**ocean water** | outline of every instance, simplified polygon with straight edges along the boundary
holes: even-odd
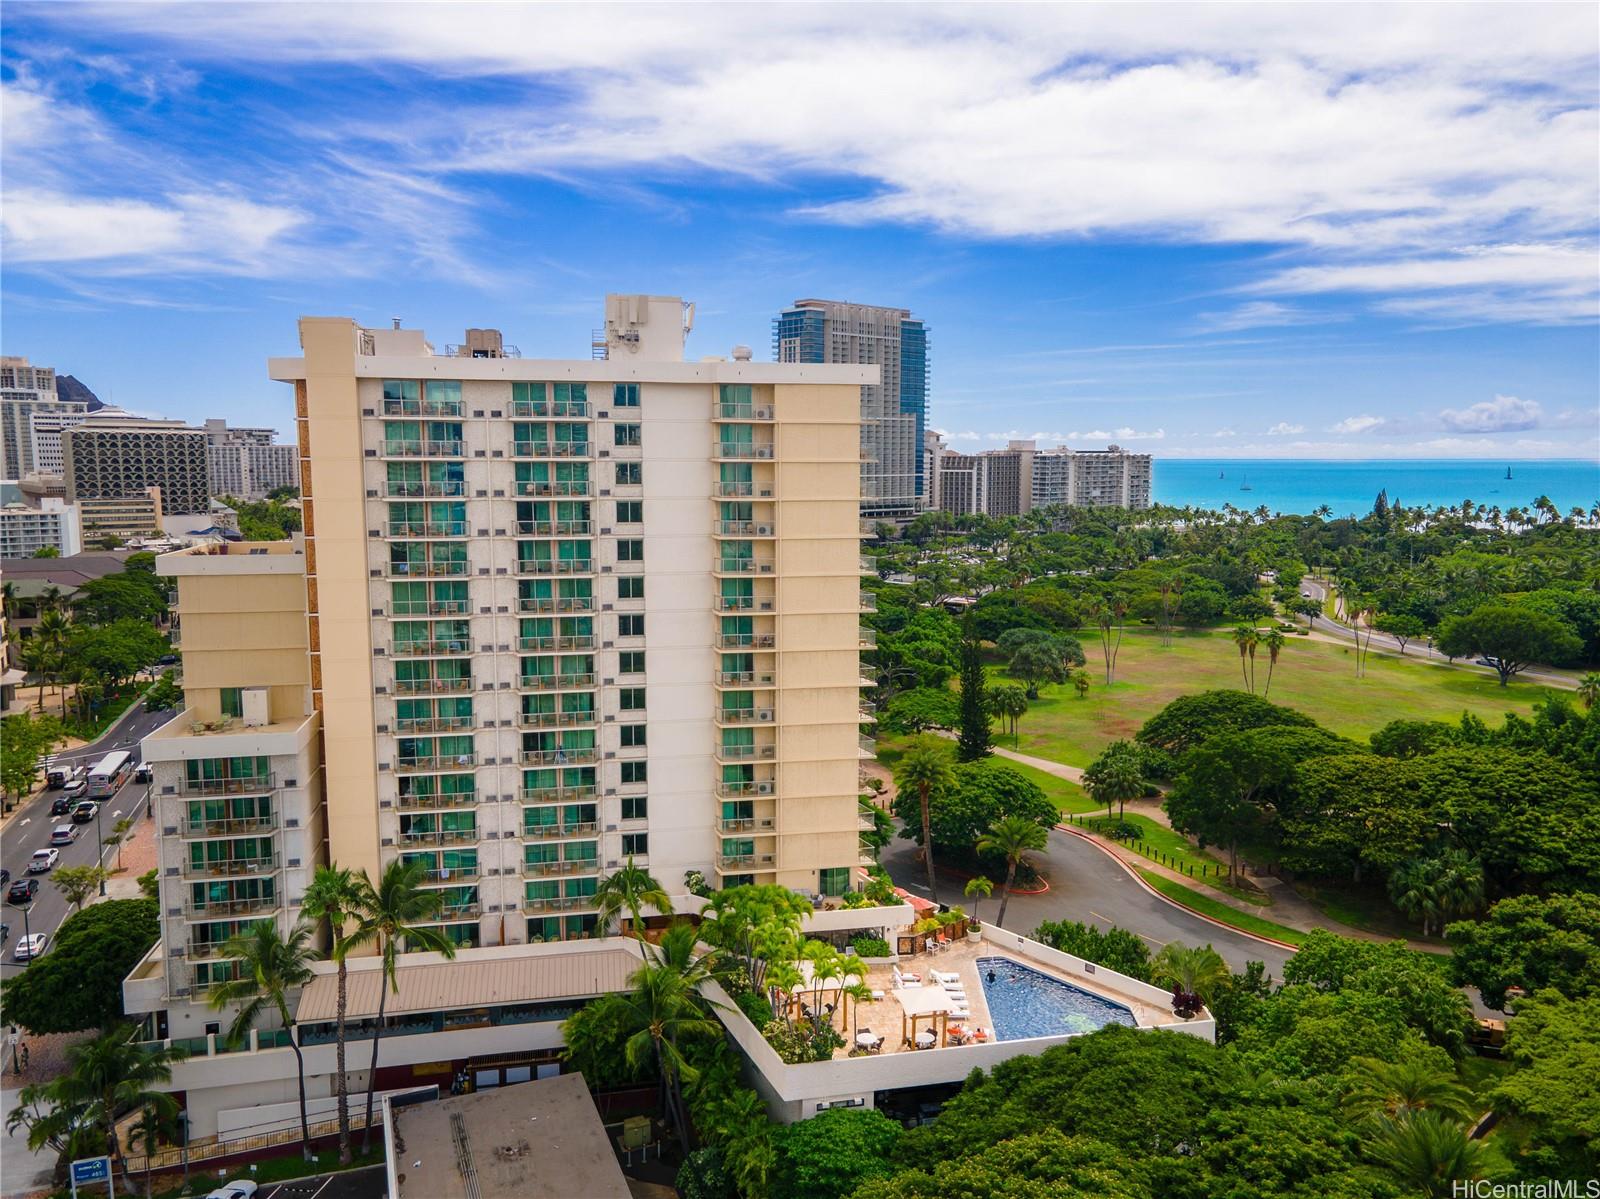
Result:
[[[1264,506],[1275,512],[1307,515],[1326,503],[1336,516],[1368,514],[1380,489],[1391,499],[1409,506],[1455,506],[1468,498],[1478,505],[1526,508],[1544,494],[1564,513],[1578,505],[1587,510],[1600,499],[1600,461],[1577,459],[1513,460],[1392,460],[1156,459],[1153,465],[1152,495],[1157,503],[1218,509],[1226,502],[1246,510]]]

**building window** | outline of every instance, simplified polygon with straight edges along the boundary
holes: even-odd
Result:
[[[620,707],[622,711],[644,711],[646,706],[646,689],[641,687],[620,688]]]
[[[613,426],[614,445],[620,447],[636,447],[642,444],[641,424],[633,423],[618,423]]]
[[[648,854],[648,833],[641,832],[639,833],[624,833],[621,838],[622,844],[622,854],[629,856],[643,856]]]
[[[648,776],[648,763],[639,759],[635,761],[624,761],[620,763],[621,769],[621,783],[626,784],[642,784],[647,782]]]
[[[618,600],[628,599],[643,600],[645,590],[645,580],[643,576],[622,576],[617,578],[618,588]]]
[[[621,747],[626,748],[634,748],[646,746],[646,725],[640,724],[620,726],[621,738]]]
[[[618,500],[616,504],[616,521],[621,524],[634,523],[642,523],[642,501],[634,500]]]
[[[644,543],[642,539],[622,539],[617,542],[617,553],[619,562],[642,562],[644,558]]]
[[[647,796],[626,796],[621,798],[621,819],[625,821],[647,819]],[[630,765],[644,766],[644,763],[624,763],[624,768]]]
[[[645,651],[624,651],[619,654],[619,671],[623,674],[641,674],[645,672]]]
[[[618,408],[638,408],[640,404],[640,389],[638,384],[630,384],[616,383],[613,388],[613,405]]]
[[[847,866],[837,868],[824,868],[819,871],[819,888],[822,894],[829,896],[839,896],[845,894],[849,887],[849,879],[850,871]]]
[[[645,617],[641,612],[634,614],[621,614],[618,618],[618,637],[641,637],[645,635]]]
[[[615,482],[619,485],[638,485],[642,483],[642,463],[636,462],[617,462],[615,466]]]
[[[242,689],[237,687],[226,687],[221,689],[220,696],[221,715],[225,717],[242,718]]]

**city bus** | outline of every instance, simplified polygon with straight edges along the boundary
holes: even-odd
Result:
[[[97,801],[111,797],[125,783],[133,765],[132,755],[125,751],[117,751],[108,754],[92,767],[89,776],[86,797]]]

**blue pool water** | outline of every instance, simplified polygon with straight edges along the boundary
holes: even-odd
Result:
[[[1005,957],[980,957],[976,963],[997,1040],[1004,1041],[1092,1032],[1109,1024],[1136,1025],[1130,1009],[1046,975]],[[990,970],[995,974],[994,982],[989,979]]]

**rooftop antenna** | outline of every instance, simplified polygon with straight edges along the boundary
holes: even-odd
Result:
[[[402,325],[402,318],[397,316],[392,318],[392,328],[397,331],[401,329]]]

